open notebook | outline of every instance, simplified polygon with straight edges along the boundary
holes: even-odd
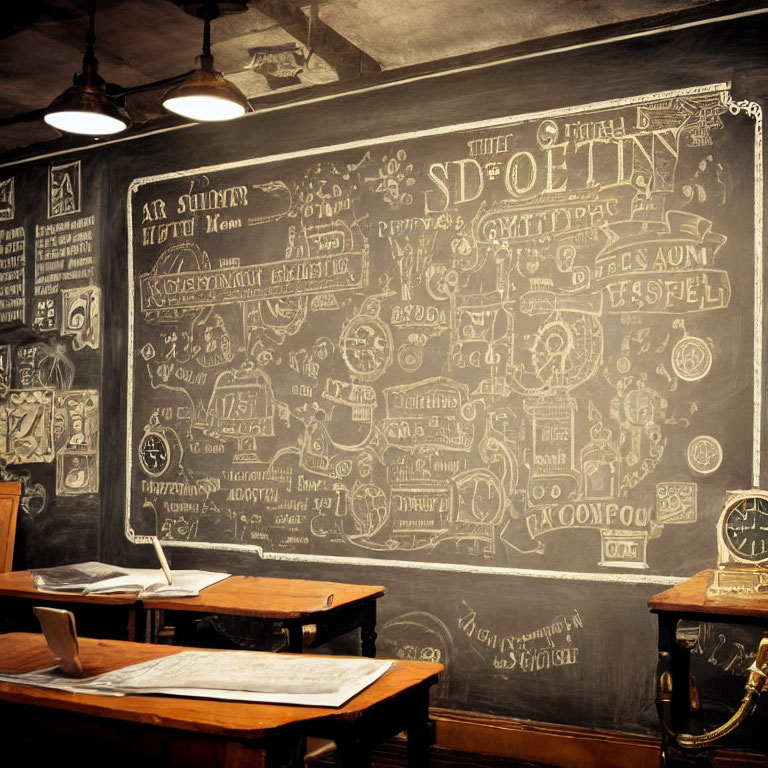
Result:
[[[81,594],[137,594],[139,598],[196,596],[203,589],[228,577],[229,573],[192,570],[169,571],[171,582],[162,569],[125,568],[94,561],[30,570],[34,584],[40,592],[55,593],[61,592]]]

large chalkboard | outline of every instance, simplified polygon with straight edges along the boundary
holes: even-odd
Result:
[[[749,197],[731,205],[742,178],[755,179],[755,119],[734,106],[725,87],[716,85],[325,148],[134,180],[128,198],[130,250],[129,399],[127,536],[141,536],[149,516],[169,546],[248,548],[266,558],[366,563],[382,559],[425,568],[593,573],[608,580],[631,570],[679,574],[663,544],[685,547],[704,510],[721,502],[723,479],[749,486],[752,467],[732,462],[759,444],[759,415],[747,397],[734,404],[733,370],[749,368],[762,328],[755,297],[755,208]]]

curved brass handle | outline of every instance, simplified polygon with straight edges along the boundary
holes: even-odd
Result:
[[[718,741],[735,730],[752,711],[756,697],[760,695],[768,677],[765,670],[768,663],[768,638],[762,638],[758,647],[754,663],[750,666],[745,695],[738,709],[730,719],[720,726],[707,733],[698,735],[688,734],[677,734],[676,741],[680,746],[689,749],[695,749],[708,746]]]

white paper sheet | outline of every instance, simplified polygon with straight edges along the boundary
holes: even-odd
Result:
[[[375,681],[388,670],[392,662],[361,657],[325,657],[299,656],[249,651],[188,651],[106,673],[89,684],[130,694],[149,693],[184,696],[219,698],[252,701],[338,707]]]

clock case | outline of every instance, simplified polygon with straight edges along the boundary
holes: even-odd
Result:
[[[726,526],[729,517],[736,507],[746,501],[761,500],[768,506],[768,492],[757,489],[746,491],[729,493],[724,507],[716,524],[718,555],[717,569],[713,573],[706,594],[707,598],[715,598],[723,596],[753,598],[758,596],[768,599],[768,552],[758,560],[740,557],[728,544]]]

